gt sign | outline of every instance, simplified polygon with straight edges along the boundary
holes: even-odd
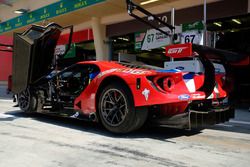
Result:
[[[176,58],[191,57],[192,55],[192,45],[191,43],[187,43],[185,44],[181,44],[171,45],[166,47],[166,56],[174,58]]]

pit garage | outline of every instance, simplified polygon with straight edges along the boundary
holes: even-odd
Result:
[[[0,166],[136,166],[209,166],[245,166],[249,165],[250,145],[250,118],[248,98],[245,93],[249,90],[249,53],[248,38],[242,38],[248,34],[248,14],[209,19],[206,26],[211,38],[209,47],[190,42],[191,38],[185,43],[178,43],[160,46],[145,50],[136,48],[141,44],[135,43],[147,38],[148,33],[156,30],[145,28],[146,33],[127,29],[130,33],[118,32],[114,29],[124,24],[113,20],[125,17],[131,17],[127,24],[133,23],[143,25],[143,19],[132,19],[139,11],[151,17],[148,21],[156,20],[170,29],[169,31],[158,30],[158,37],[172,37],[180,41],[189,34],[185,32],[186,36],[174,35],[169,32],[175,28],[170,23],[158,20],[158,16],[150,13],[160,9],[164,5],[185,5],[188,1],[176,0],[166,2],[160,1],[129,1],[122,5],[117,1],[107,0],[76,12],[82,12],[89,16],[94,15],[94,9],[98,9],[99,16],[105,5],[121,9],[123,13],[118,10],[108,10],[107,17],[101,19],[96,17],[91,19],[91,27],[87,26],[85,30],[73,31],[71,26],[55,23],[32,25],[18,29],[19,33],[15,33],[13,37],[14,45],[4,43],[1,47],[5,47],[0,53],[13,51],[13,55],[11,92],[6,95],[6,82],[0,82],[0,140],[2,147],[0,147]],[[63,12],[66,1],[55,1],[51,5],[58,4],[62,9],[58,12]],[[5,6],[15,6],[18,1],[0,1]],[[208,6],[219,6],[227,2],[208,1]],[[51,19],[73,17],[74,12],[54,17]],[[198,11],[203,7],[202,2],[191,1]],[[237,14],[237,7],[244,6],[250,2],[242,0],[242,4],[234,7]],[[91,1],[79,1],[75,4],[87,4]],[[199,21],[191,25],[201,25]],[[229,6],[235,3],[227,1]],[[89,25],[89,21],[80,25]],[[190,25],[183,23],[182,27]],[[105,26],[106,21],[111,25]],[[100,54],[109,53],[102,57]],[[13,104],[13,95],[16,100]],[[79,24],[74,27],[79,28]],[[112,17],[113,21],[108,20]]]

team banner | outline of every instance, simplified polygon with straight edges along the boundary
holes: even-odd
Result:
[[[4,22],[0,23],[0,34],[4,32],[5,32],[18,28],[37,22],[42,21],[46,19],[58,16],[67,13],[93,5],[102,2],[106,1],[104,0],[60,0],[60,1],[44,7],[38,9],[24,14],[17,17]]]

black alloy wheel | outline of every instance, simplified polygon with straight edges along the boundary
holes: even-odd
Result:
[[[35,112],[36,111],[37,103],[37,99],[34,94],[29,90],[31,89],[26,88],[28,89],[26,89],[20,93],[18,95],[18,103],[21,110],[27,113]]]
[[[140,128],[144,123],[147,117],[147,111],[144,110],[143,112],[138,111],[138,114],[134,105],[133,97],[131,92],[127,86],[123,84],[112,84],[107,86],[106,86],[101,93],[99,98],[98,105],[98,115],[101,121],[101,122],[105,128],[114,133],[127,133]]]

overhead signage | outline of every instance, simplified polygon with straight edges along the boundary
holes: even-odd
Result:
[[[202,21],[197,21],[197,22],[185,24],[182,24],[181,42],[182,43],[191,43],[196,44],[203,45],[203,42],[204,26]]]
[[[174,58],[176,58],[191,57],[192,55],[192,47],[191,43],[187,43],[185,44],[180,44],[170,45],[166,47],[166,56]]]
[[[170,34],[170,36],[162,33],[155,29],[151,29],[147,31],[142,42],[141,43],[141,50],[148,50],[162,47],[171,44],[172,40],[172,35],[171,37],[172,31],[167,27],[160,28],[169,34]],[[176,26],[175,29],[175,33],[180,33],[181,29],[181,27],[180,26]],[[136,42],[137,48],[139,48],[139,44],[140,43]]]
[[[194,30],[203,30],[204,28],[203,22],[201,21],[197,21],[197,22],[185,24],[182,24],[182,32]]]
[[[27,13],[20,16],[1,23],[0,24],[0,34],[4,32],[5,32],[18,28],[37,22],[42,21],[46,19],[58,16],[67,13],[80,9],[105,1],[106,0],[60,0],[60,1],[44,7],[38,9]]]
[[[193,31],[188,31],[181,33],[181,41],[182,45],[184,43],[191,43],[196,44],[203,45],[203,31],[197,30],[191,30]]]
[[[170,44],[172,40],[171,41],[171,36],[164,34],[155,29],[151,29],[149,30],[148,30],[144,38],[142,45],[141,50],[148,50],[152,49],[157,48],[168,45]],[[171,34],[172,33],[170,29],[167,27],[163,27],[165,28],[161,28],[161,29],[169,34]]]
[[[135,50],[148,50],[163,47],[170,45],[172,41],[169,36],[166,35],[154,29],[149,29],[151,30],[147,30],[147,32],[139,32],[135,33]],[[175,26],[175,34],[177,34],[178,39],[174,41],[175,44],[182,43],[182,44],[186,43],[190,43],[203,45],[203,30],[204,26],[201,20],[200,21],[189,24],[183,24],[180,26]],[[171,34],[171,30],[166,27],[160,29],[166,31]]]

